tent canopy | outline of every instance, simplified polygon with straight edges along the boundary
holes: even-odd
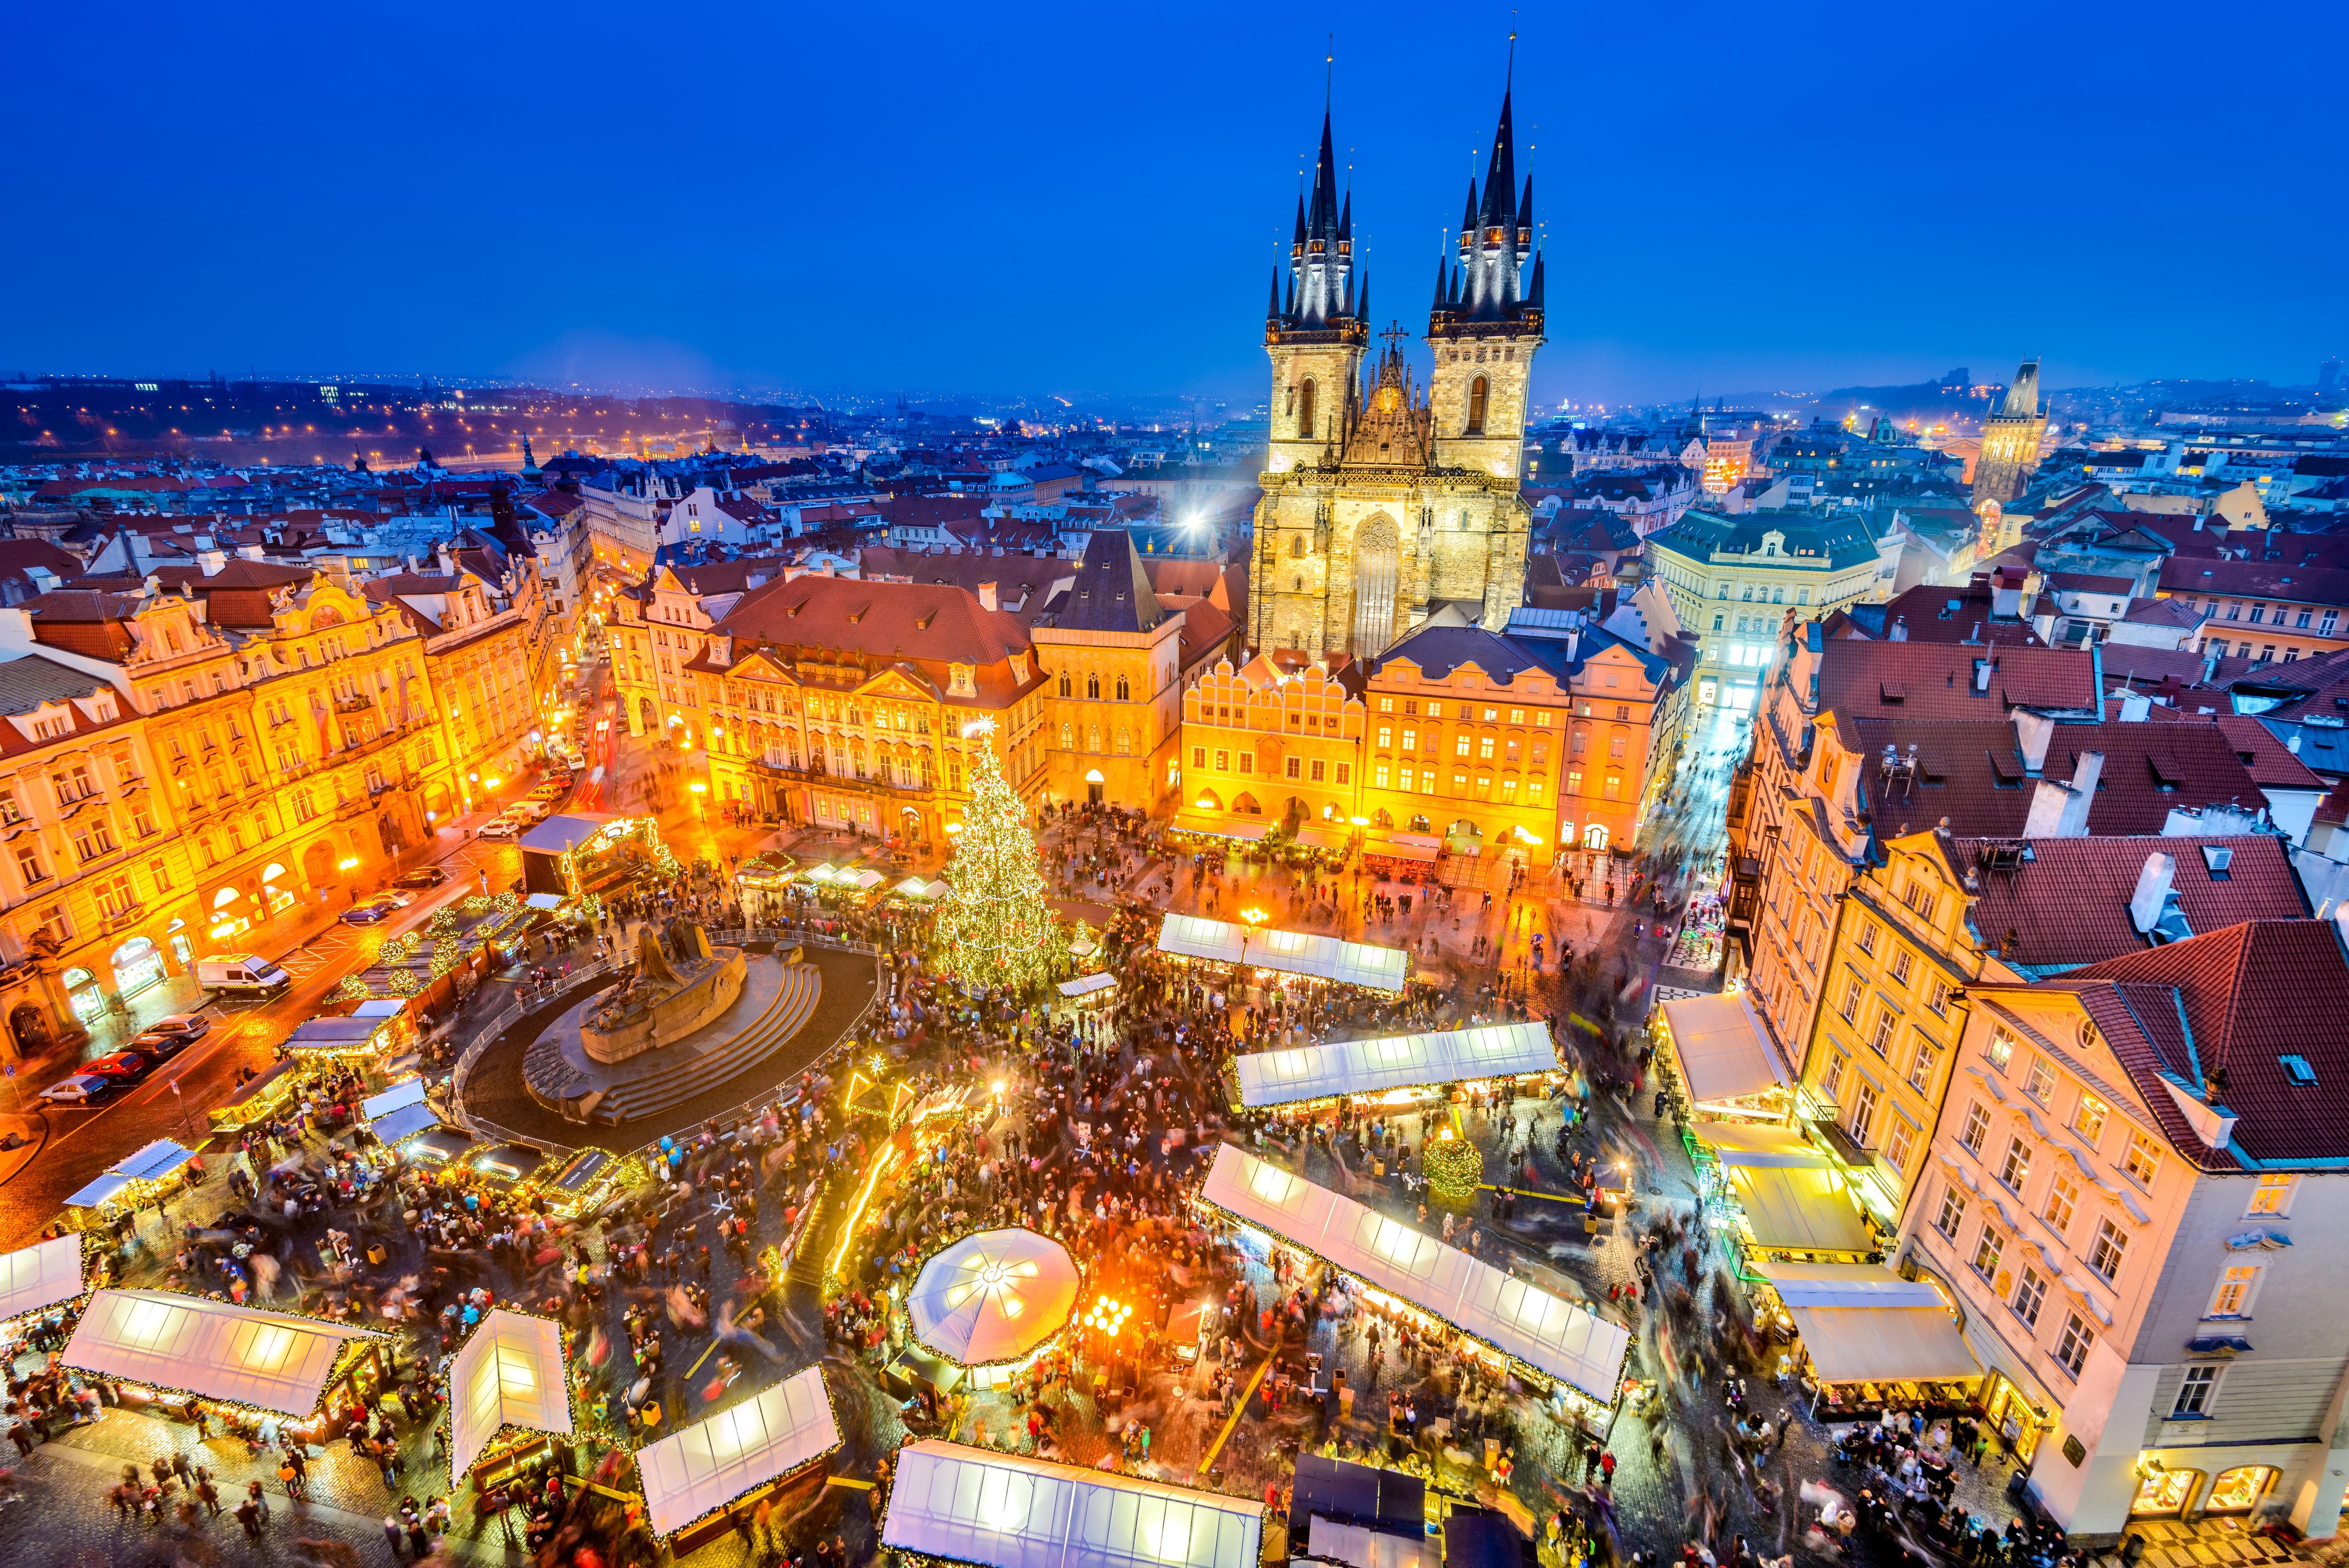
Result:
[[[1556,1071],[1558,1060],[1547,1024],[1525,1023],[1448,1032],[1416,1033],[1331,1043],[1239,1055],[1234,1062],[1245,1106],[1259,1107],[1352,1094],[1369,1094],[1464,1080]]]
[[[519,843],[521,849],[558,856],[566,853],[593,839],[605,826],[622,818],[611,814],[591,813],[564,813],[550,817],[523,835]]]
[[[316,1410],[343,1348],[352,1340],[378,1337],[364,1329],[160,1291],[100,1290],[92,1297],[62,1357],[64,1365],[82,1370],[304,1418]]]
[[[420,1101],[370,1118],[369,1129],[383,1145],[393,1146],[440,1124],[438,1114],[429,1106]]]
[[[287,1049],[329,1049],[365,1044],[388,1029],[388,1020],[345,1014],[310,1019],[297,1026],[285,1043]]]
[[[82,1293],[82,1236],[73,1234],[49,1240],[0,1256],[0,1322],[69,1301]]]
[[[924,1264],[906,1299],[916,1337],[932,1350],[966,1367],[988,1366],[1019,1358],[1063,1327],[1073,1311],[1079,1289],[1079,1272],[1066,1250],[1056,1241],[1019,1227],[973,1233],[942,1250]]]
[[[1827,1382],[1968,1379],[1981,1375],[1948,1306],[1930,1282],[1904,1280],[1881,1266],[1769,1262],[1763,1269],[1802,1334],[1816,1374]]]
[[[903,1448],[881,1534],[885,1545],[921,1555],[998,1568],[1256,1568],[1261,1550],[1262,1511],[1258,1501],[926,1438]]]
[[[1402,991],[1410,974],[1410,956],[1402,950],[1340,940],[1330,936],[1263,929],[1252,930],[1241,925],[1189,915],[1165,915],[1158,947],[1164,952],[1303,975],[1389,992]]]
[[[1202,1194],[1210,1204],[1319,1256],[1605,1404],[1614,1403],[1629,1341],[1627,1330],[1372,1210],[1227,1145],[1219,1147]]]
[[[1701,1120],[1692,1125],[1692,1133],[1701,1142],[1713,1148],[1722,1164],[1810,1166],[1826,1164],[1823,1155],[1799,1133],[1788,1127],[1748,1122]]]
[[[1058,983],[1059,993],[1067,997],[1081,997],[1112,988],[1116,984],[1115,977],[1104,972],[1086,976]]]
[[[67,1207],[98,1209],[116,1199],[134,1185],[135,1179],[120,1173],[109,1171],[102,1174],[64,1199]]]
[[[1811,1166],[1734,1164],[1724,1158],[1722,1170],[1743,1205],[1754,1243],[1764,1250],[1855,1252],[1868,1251],[1874,1243],[1839,1176],[1823,1162]]]
[[[109,1171],[143,1181],[151,1181],[173,1173],[195,1158],[194,1152],[168,1138],[153,1141],[111,1166]]]
[[[1682,998],[1663,1002],[1662,1009],[1671,1030],[1672,1048],[1692,1101],[1699,1103],[1730,1100],[1785,1085],[1785,1075],[1743,992],[1732,995]]]
[[[564,899],[559,895],[549,893],[532,893],[524,899],[524,907],[535,910],[552,911],[560,908]]]
[[[841,1446],[842,1439],[820,1367],[810,1367],[758,1395],[638,1450],[636,1457],[650,1524],[656,1534],[663,1537],[770,1480],[791,1474]]]
[[[1174,831],[1253,842],[1262,840],[1270,830],[1270,824],[1259,819],[1242,816],[1227,816],[1202,812],[1184,811],[1177,813],[1170,825]]]
[[[569,1434],[573,1429],[559,1325],[551,1321],[498,1307],[488,1313],[449,1365],[451,1477],[462,1477],[503,1427],[514,1426],[554,1434]]]
[[[425,1100],[426,1087],[421,1078],[410,1078],[363,1101],[361,1108],[365,1116],[371,1120],[405,1107],[420,1104]]]

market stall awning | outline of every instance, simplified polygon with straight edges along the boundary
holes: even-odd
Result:
[[[993,1568],[1256,1568],[1262,1548],[1261,1502],[1102,1470],[1083,1469],[927,1438],[903,1447],[881,1533],[883,1544],[916,1555]]]
[[[1771,1251],[1864,1252],[1875,1244],[1839,1175],[1824,1162],[1811,1166],[1740,1164],[1732,1157],[1722,1159],[1723,1172],[1744,1210],[1749,1231],[1756,1246]]]
[[[1364,847],[1365,857],[1433,864],[1439,857],[1439,840],[1433,837],[1410,835],[1384,835],[1373,834],[1367,838]]]
[[[1362,1095],[1467,1080],[1556,1071],[1557,1053],[1546,1023],[1519,1023],[1336,1042],[1240,1055],[1234,1060],[1244,1104],[1252,1108],[1347,1095]]]
[[[1113,988],[1116,983],[1115,977],[1104,972],[1089,975],[1059,983],[1057,989],[1061,995],[1072,998],[1086,996]]]
[[[1775,1051],[1768,1043],[1744,992],[1730,995],[1682,998],[1661,1003],[1671,1032],[1672,1047],[1690,1098],[1696,1103],[1718,1102],[1754,1095],[1787,1083]]]
[[[1270,830],[1270,825],[1262,819],[1183,810],[1175,815],[1170,826],[1175,831],[1249,842],[1260,841]]]
[[[98,1209],[116,1199],[135,1184],[135,1179],[111,1171],[102,1174],[64,1199],[66,1207],[90,1209]]]
[[[1816,1374],[1826,1382],[1949,1380],[1975,1377],[1981,1373],[1946,1303],[1930,1282],[1903,1280],[1887,1269],[1873,1265],[1769,1263],[1761,1266],[1801,1334]]]
[[[870,867],[860,867],[851,870],[843,871],[835,877],[835,884],[851,888],[857,890],[869,890],[877,886],[885,879],[882,873]]]
[[[363,1101],[361,1106],[362,1114],[370,1120],[406,1107],[421,1104],[426,1096],[426,1086],[421,1078],[410,1078],[395,1085],[383,1092]]]
[[[79,1295],[83,1288],[82,1236],[72,1234],[46,1241],[0,1256],[0,1321],[65,1303]]]
[[[195,1152],[171,1139],[165,1138],[151,1142],[110,1167],[109,1171],[140,1181],[152,1181],[174,1173],[195,1158]]]
[[[1410,972],[1410,956],[1403,950],[1342,941],[1328,935],[1247,927],[1191,915],[1167,914],[1163,922],[1158,950],[1170,953],[1308,976],[1391,992],[1402,991]]]
[[[1397,1220],[1227,1145],[1219,1147],[1201,1195],[1212,1205],[1314,1254],[1607,1405],[1615,1401],[1630,1334],[1624,1328]]]
[[[968,1368],[1018,1360],[1061,1329],[1072,1313],[1079,1288],[1078,1268],[1061,1243],[1034,1231],[1015,1227],[974,1233],[943,1249],[925,1262],[905,1299],[915,1335],[926,1347]]]
[[[564,813],[551,817],[525,833],[519,841],[519,846],[524,850],[560,856],[593,840],[606,826],[626,819],[611,814],[589,813]]]
[[[1308,824],[1299,827],[1295,836],[1295,841],[1299,846],[1331,851],[1342,849],[1351,835],[1350,830],[1344,827],[1324,826]]]
[[[636,1457],[644,1490],[648,1522],[656,1534],[664,1537],[773,1479],[789,1475],[842,1446],[842,1438],[820,1367],[809,1367],[754,1397],[637,1450]]]
[[[333,1016],[310,1019],[296,1027],[281,1047],[288,1053],[344,1053],[359,1052],[390,1043],[392,1031],[389,1020],[352,1016]]]
[[[440,1116],[428,1105],[419,1101],[369,1118],[369,1129],[379,1142],[387,1146],[397,1145],[416,1135],[440,1125]]]
[[[1785,1127],[1753,1122],[1699,1120],[1689,1128],[1698,1141],[1713,1149],[1722,1162],[1755,1166],[1817,1166],[1826,1163],[1821,1152],[1798,1132]]]
[[[554,1322],[499,1307],[485,1314],[471,1337],[449,1363],[451,1476],[462,1477],[499,1432],[509,1426],[564,1436],[573,1431],[560,1329]]]
[[[110,1289],[95,1293],[61,1358],[66,1366],[169,1391],[184,1392],[303,1418],[315,1412],[347,1344],[377,1336],[364,1329],[289,1314],[264,1311],[167,1292]]]
[[[524,907],[535,910],[552,911],[559,909],[564,901],[562,896],[550,893],[532,893],[524,899]]]
[[[908,876],[891,890],[896,895],[918,900],[933,900],[943,896],[947,889],[946,883],[926,881],[919,876]]]

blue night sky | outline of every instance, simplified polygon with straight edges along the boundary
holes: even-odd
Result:
[[[1326,22],[1265,5],[1061,7],[909,4],[884,6],[12,6],[6,128],[12,238],[0,255],[0,372],[514,375],[620,385],[945,394],[1262,396],[1261,309],[1321,112]],[[2323,355],[2349,351],[2337,78],[2349,7],[2285,1],[2240,15],[2172,4],[1990,3],[1940,7],[1528,6],[1519,18],[1516,120],[1548,254],[1549,337],[1537,395],[1614,400],[1920,379],[1961,363],[2002,379],[2023,353],[2044,353],[2052,386],[2199,374],[2307,383]],[[1456,221],[1473,154],[1488,148],[1503,79],[1507,5],[1336,6],[1336,130],[1378,313],[1423,327],[1439,232]]]

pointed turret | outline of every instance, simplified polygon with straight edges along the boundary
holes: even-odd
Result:
[[[1435,278],[1435,284],[1432,309],[1440,313],[1448,304],[1448,268],[1444,256],[1439,251]]]
[[[1525,286],[1533,259],[1532,183],[1529,174],[1521,190],[1516,182],[1512,94],[1506,88],[1482,189],[1471,179],[1459,243],[1462,279],[1457,291],[1465,320],[1483,323],[1515,321],[1526,306]]]
[[[1340,193],[1337,182],[1331,115],[1326,109],[1310,192],[1300,194],[1291,254],[1292,296],[1278,326],[1284,331],[1327,331],[1360,314],[1353,304],[1357,290],[1352,284],[1350,192]]]
[[[1529,308],[1538,310],[1544,307],[1544,256],[1536,255],[1534,262],[1530,283],[1526,295],[1526,303]]]
[[[1529,171],[1524,182],[1523,192],[1516,215],[1516,221],[1522,241],[1530,238],[1533,208],[1532,202],[1533,180]]]
[[[1361,278],[1354,309],[1349,313],[1357,320],[1367,321],[1370,317],[1368,280],[1366,270]]]
[[[1472,177],[1468,182],[1463,217],[1460,225],[1464,246],[1473,235],[1477,226],[1477,189],[1475,180]]]
[[[1344,200],[1337,232],[1337,238],[1342,244],[1350,244],[1350,191],[1349,190]]]
[[[1276,262],[1272,269],[1269,289],[1268,318],[1277,318],[1282,314],[1281,286],[1280,269]]]
[[[1506,89],[1488,166],[1482,216],[1485,226],[1514,227],[1514,214],[1509,205],[1515,182],[1512,119],[1510,95]]]
[[[1305,196],[1300,184],[1298,200],[1293,241],[1293,246],[1302,248],[1307,237],[1307,220]]]

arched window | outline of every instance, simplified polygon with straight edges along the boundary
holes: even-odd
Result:
[[[1064,722],[1060,726],[1060,742],[1063,750],[1073,749],[1073,729],[1071,724]]]
[[[1102,750],[1102,735],[1100,727],[1095,725],[1089,728],[1088,752],[1098,754]]]
[[[1122,674],[1116,680],[1115,691],[1116,701],[1126,701],[1131,700],[1131,693],[1129,679]]]
[[[1463,433],[1469,435],[1482,435],[1485,431],[1489,389],[1487,378],[1479,375],[1472,380],[1468,392],[1466,420]]]
[[[1088,699],[1098,700],[1101,695],[1100,680],[1097,674],[1089,673],[1086,679],[1086,695]]]
[[[1289,553],[1292,559],[1302,559],[1306,552],[1306,542],[1302,533],[1291,535]]]
[[[1117,754],[1123,756],[1131,754],[1132,746],[1130,731],[1121,727],[1116,733],[1115,748]]]
[[[1316,383],[1310,377],[1301,382],[1298,403],[1297,434],[1301,439],[1310,439],[1314,433],[1317,396]]]
[[[1067,672],[1063,671],[1059,678],[1059,694],[1064,698],[1071,697],[1072,690],[1071,677]]]

